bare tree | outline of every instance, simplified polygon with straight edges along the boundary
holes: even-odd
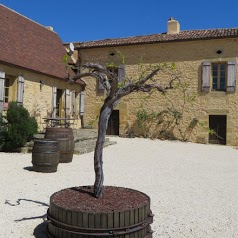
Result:
[[[94,167],[95,173],[94,194],[97,198],[102,196],[104,176],[103,171],[103,160],[102,156],[108,122],[110,116],[113,110],[118,104],[123,97],[132,93],[137,92],[144,92],[149,93],[154,89],[162,93],[164,93],[169,89],[173,88],[173,82],[177,78],[175,74],[171,74],[172,78],[168,81],[167,86],[163,86],[157,83],[158,79],[155,79],[155,76],[161,71],[169,67],[164,64],[153,66],[148,67],[136,80],[125,80],[124,83],[118,83],[118,77],[117,73],[110,71],[107,67],[97,63],[88,63],[81,66],[83,70],[75,76],[69,80],[69,83],[74,83],[76,80],[85,78],[86,77],[93,77],[97,80],[103,85],[107,92],[106,97],[100,111],[98,126],[98,135],[94,155]]]

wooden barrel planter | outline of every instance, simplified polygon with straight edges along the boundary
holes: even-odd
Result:
[[[34,143],[32,151],[32,158],[33,170],[37,172],[42,172],[47,173],[56,172],[59,162],[60,154],[58,145],[59,145],[58,141],[48,140],[35,140]]]
[[[50,197],[50,205],[47,214],[48,220],[47,233],[49,238],[108,238],[112,237],[119,238],[152,238],[152,233],[150,225],[153,221],[153,216],[150,209],[150,199],[146,194],[132,189],[109,186],[105,186],[102,198],[96,198],[92,196],[93,186],[81,186],[83,187],[68,188],[55,193]]]
[[[47,129],[46,127],[45,137],[46,139],[50,139],[57,140],[59,143],[60,156],[59,163],[67,163],[72,162],[74,151],[74,137],[72,128],[64,128],[52,127],[48,127]]]

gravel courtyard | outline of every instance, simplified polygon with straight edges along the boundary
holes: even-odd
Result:
[[[104,163],[105,185],[121,186],[140,190],[151,197],[151,208],[154,215],[154,221],[152,225],[153,232],[153,238],[238,238],[238,150],[233,147],[213,145],[205,145],[190,143],[184,143],[176,141],[165,141],[137,138],[131,139],[112,137],[111,140],[115,140],[118,144],[104,148]],[[46,214],[50,196],[55,192],[68,187],[87,185],[92,185],[94,182],[93,153],[74,155],[73,162],[68,164],[59,164],[57,173],[39,173],[32,171],[31,154],[0,153],[0,184],[1,188],[0,199],[0,237],[7,238],[46,238],[45,231],[45,224],[42,217]]]

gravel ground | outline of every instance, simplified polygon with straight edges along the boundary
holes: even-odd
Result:
[[[113,138],[118,144],[104,148],[104,163],[105,185],[119,186],[131,188],[144,192],[151,197],[151,208],[154,215],[154,221],[151,227],[154,231],[153,238],[186,238],[190,237],[199,238],[238,238],[238,150],[233,147],[213,145],[205,145],[190,143],[184,143],[176,141],[162,141],[137,138],[133,139]],[[0,183],[1,187],[0,200],[0,237],[7,238],[46,238],[45,231],[45,224],[42,217],[46,214],[50,196],[55,192],[68,187],[94,184],[93,153],[74,155],[73,162],[68,164],[59,164],[57,173],[39,173],[32,171],[31,154],[0,153]]]

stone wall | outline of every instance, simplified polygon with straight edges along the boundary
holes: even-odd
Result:
[[[238,55],[238,49],[237,47],[238,39],[209,40],[150,44],[129,46],[82,49],[79,52],[79,56],[82,62],[98,62],[104,64],[113,62],[117,64],[121,63],[119,51],[125,56],[127,78],[135,79],[138,78],[141,65],[147,65],[165,62],[169,63],[174,62],[176,65],[176,70],[180,73],[182,81],[188,84],[187,92],[189,96],[196,95],[195,100],[184,105],[183,94],[179,89],[170,90],[165,97],[158,93],[154,93],[149,97],[145,94],[132,94],[124,98],[116,109],[120,109],[120,133],[123,134],[131,130],[137,135],[143,135],[143,131],[137,126],[136,115],[139,109],[144,109],[150,112],[162,113],[172,107],[184,114],[178,125],[169,124],[168,116],[163,120],[164,124],[158,120],[152,125],[148,123],[148,131],[146,132],[148,136],[163,137],[161,130],[167,131],[175,139],[185,139],[189,141],[204,143],[208,142],[209,128],[209,115],[227,115],[227,145],[238,145],[238,112],[237,108],[238,98],[237,88],[234,93],[212,91],[207,93],[201,92],[201,77],[202,71],[201,66],[203,61],[218,62],[235,60]],[[86,78],[85,119],[85,124],[93,122],[98,114],[105,95],[96,93],[96,84],[95,79]],[[168,79],[168,74],[159,74],[157,77],[163,85]],[[190,128],[195,119],[199,119],[199,123],[194,127]],[[222,54],[216,54],[218,49],[222,50]],[[111,56],[112,51],[116,56]],[[98,123],[93,123],[95,128]]]

